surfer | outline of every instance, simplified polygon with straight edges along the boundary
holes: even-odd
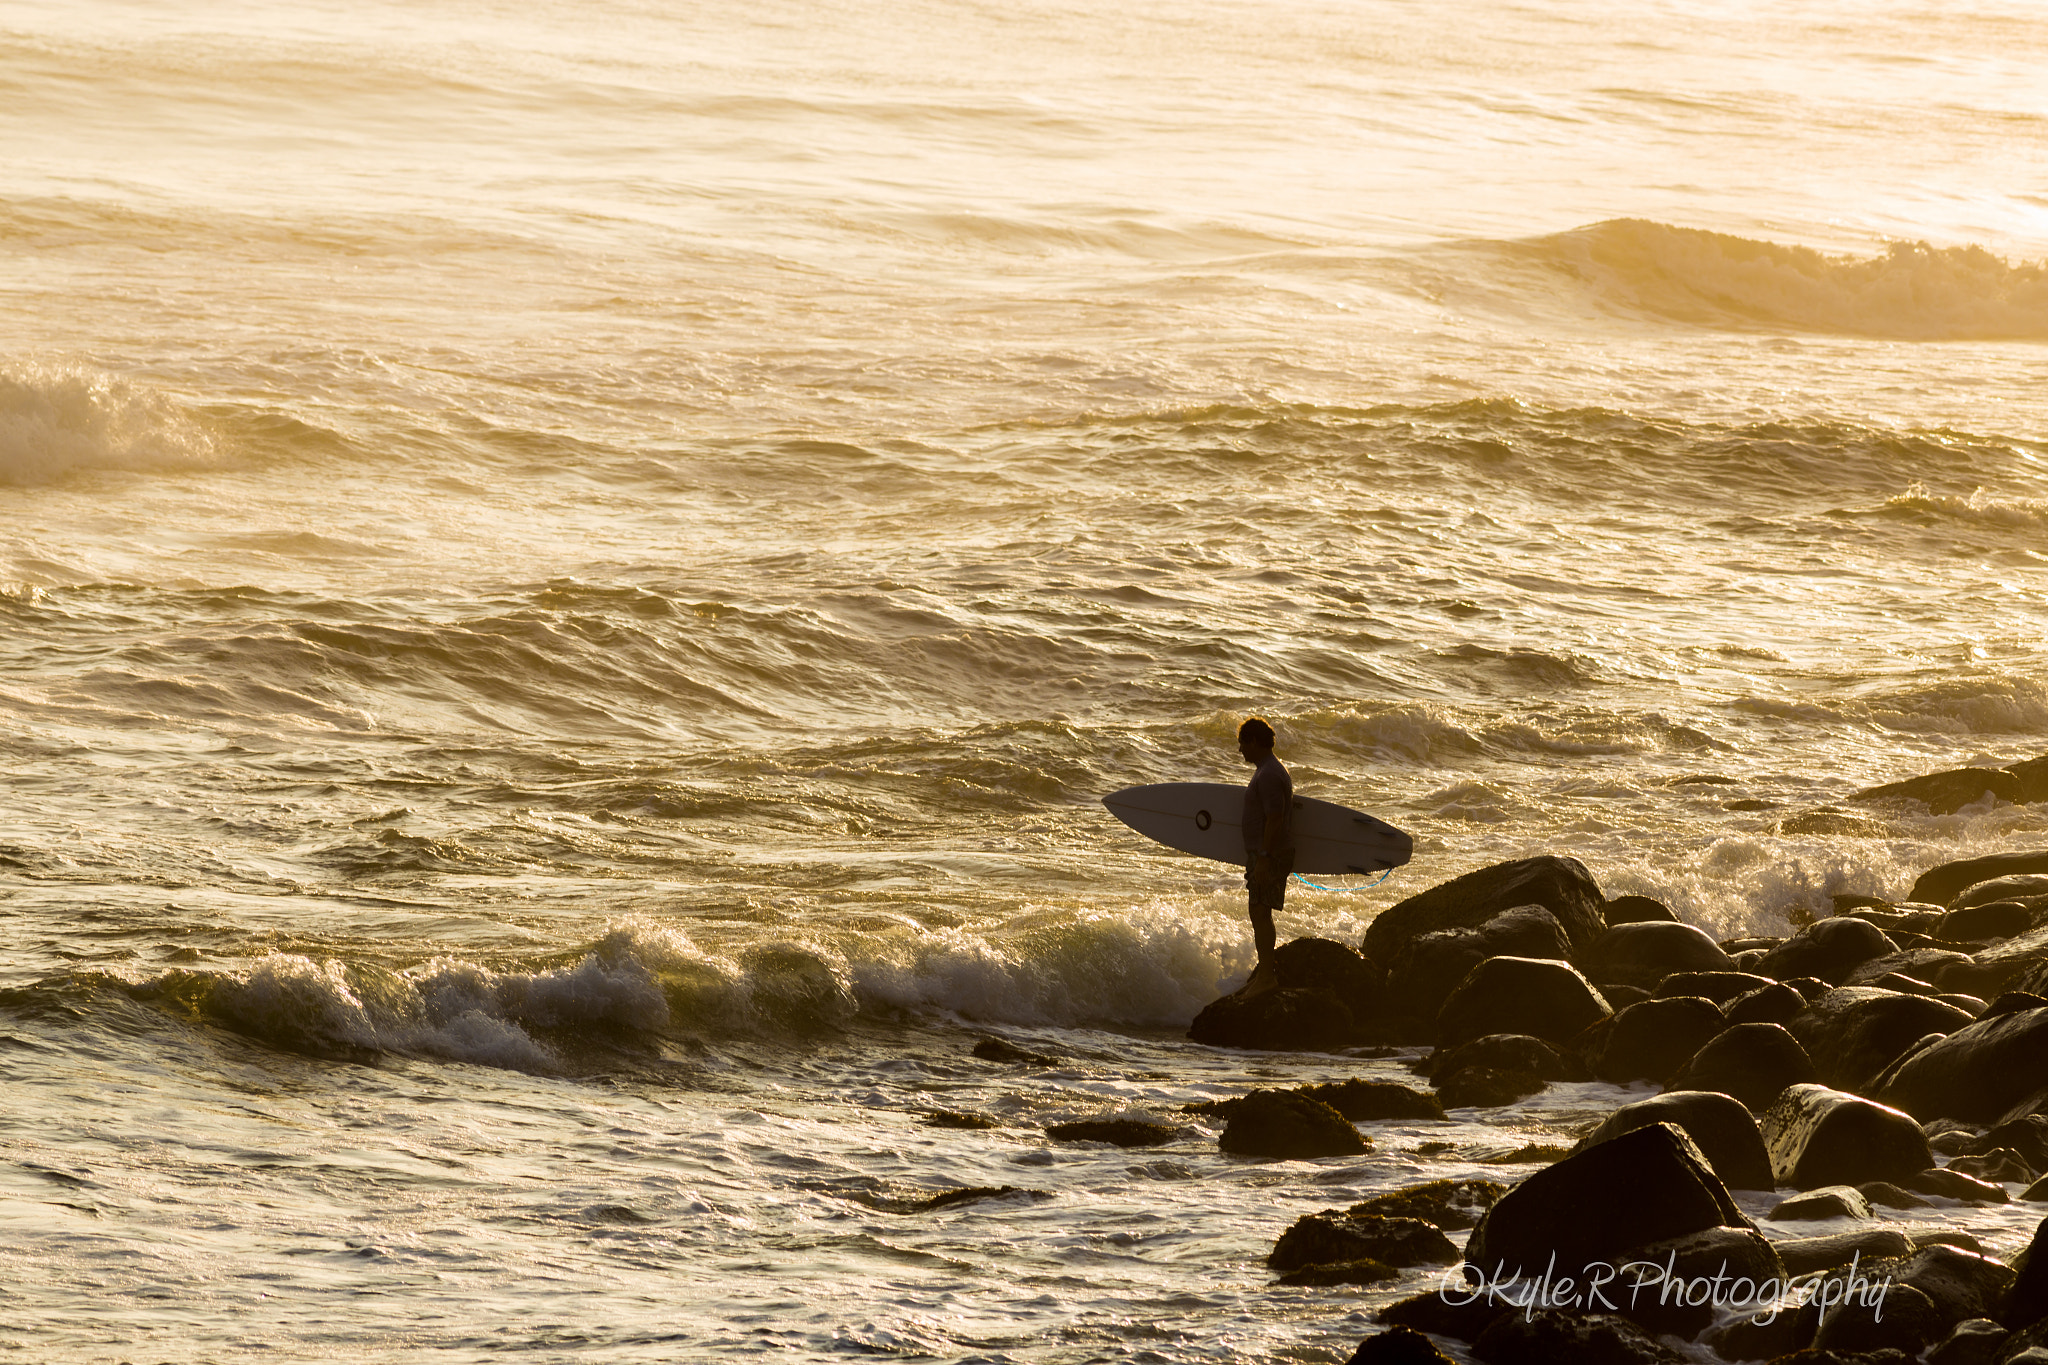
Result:
[[[1295,856],[1292,811],[1293,788],[1290,775],[1274,754],[1275,732],[1265,720],[1254,716],[1243,723],[1238,734],[1239,753],[1255,770],[1246,787],[1241,825],[1245,844],[1248,906],[1259,966],[1266,967],[1276,945],[1275,913],[1283,907],[1286,881],[1292,870]]]

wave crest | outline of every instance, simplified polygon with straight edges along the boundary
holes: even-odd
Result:
[[[1634,218],[1599,223],[1527,244],[1544,263],[1569,275],[1609,307],[1705,326],[1770,328],[1911,340],[2048,340],[2048,263],[2011,264],[1978,245],[1935,247],[1923,242],[1892,242],[1877,256],[1862,259]]]
[[[101,470],[175,472],[213,468],[222,462],[221,443],[203,420],[163,394],[105,374],[40,366],[0,367],[0,484],[41,485],[80,471]]]

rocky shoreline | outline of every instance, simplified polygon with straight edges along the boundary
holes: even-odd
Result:
[[[1664,1093],[1621,1107],[1573,1146],[1515,1153],[1535,1169],[1518,1183],[1438,1181],[1303,1218],[1279,1238],[1268,1261],[1286,1284],[1370,1284],[1417,1266],[1444,1267],[1440,1285],[1387,1307],[1353,1365],[1446,1361],[1445,1346],[1503,1365],[1731,1360],[2008,1365],[2048,1358],[2048,1218],[2010,1265],[1990,1257],[1967,1234],[1868,1227],[1874,1208],[2048,1199],[2048,848],[1947,863],[1928,870],[1899,901],[1851,896],[1786,938],[1717,941],[1646,897],[1607,898],[1576,859],[1546,856],[1492,866],[1429,889],[1380,913],[1357,947],[1317,938],[1282,944],[1271,968],[1203,1011],[1188,1032],[1196,1042],[1251,1050],[1432,1049],[1414,1062],[1429,1088],[1374,1081],[1267,1091],[1193,1108],[1223,1120],[1222,1150],[1270,1158],[1342,1155],[1368,1149],[1360,1122],[1517,1102],[1560,1080],[1651,1081]],[[2048,801],[2048,758],[2000,769],[1961,769],[1858,793],[1869,802],[1916,801],[1938,810],[1982,800]],[[1840,1233],[1774,1242],[1738,1209],[1730,1189],[1777,1192],[1771,1218],[1838,1221]]]

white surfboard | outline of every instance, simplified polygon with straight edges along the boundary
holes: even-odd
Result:
[[[1163,783],[1126,788],[1103,798],[1104,804],[1124,823],[1162,844],[1195,855],[1244,866],[1245,852],[1241,821],[1245,787],[1219,783]],[[1407,863],[1413,854],[1411,836],[1368,815],[1317,798],[1293,797],[1296,856],[1294,871],[1305,874],[1375,873]]]

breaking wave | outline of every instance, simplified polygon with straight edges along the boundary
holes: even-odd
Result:
[[[0,367],[0,484],[41,485],[81,471],[176,472],[209,469],[223,463],[222,442],[205,420],[162,393],[107,375],[38,366]]]

